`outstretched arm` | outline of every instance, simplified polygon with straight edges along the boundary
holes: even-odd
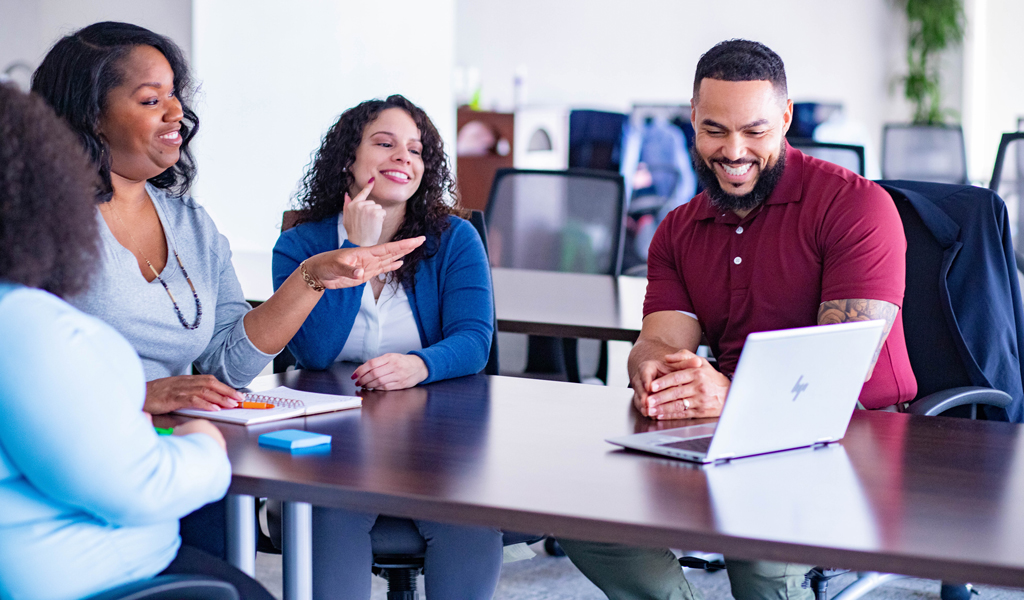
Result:
[[[245,321],[246,332],[253,344],[262,351],[271,354],[279,353],[296,333],[321,297],[323,290],[315,291],[306,280],[306,275],[315,283],[327,289],[334,289],[357,286],[380,274],[393,271],[402,266],[401,258],[423,243],[423,236],[390,243],[366,247],[344,248],[318,254],[308,259],[287,278],[270,299],[246,314]]]

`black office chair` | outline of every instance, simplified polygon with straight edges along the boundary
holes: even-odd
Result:
[[[788,138],[789,144],[803,153],[828,162],[841,166],[862,176],[865,176],[865,158],[863,146],[844,144],[820,142],[806,138]]]
[[[383,516],[378,518],[371,532],[371,541],[373,549],[373,573],[385,579],[388,583],[387,600],[417,600],[417,576],[423,571],[426,548],[426,543],[411,520]],[[522,543],[531,544],[541,540],[542,536],[510,532],[503,532],[503,545],[508,546]]]
[[[991,191],[970,186],[883,180],[882,185],[892,196],[903,222],[907,243],[906,288],[902,316],[909,358],[918,383],[918,394],[907,411],[917,415],[1005,419],[1008,410],[1016,419],[1022,399],[1020,348],[1024,338],[1021,299],[1015,264],[1010,248],[1007,211],[1001,199]],[[980,271],[997,283],[992,289],[978,292],[995,298],[953,306],[943,290],[953,274],[948,270],[953,261],[975,258],[969,265],[960,264],[961,271]],[[859,579],[832,599],[853,600],[898,575],[879,573],[862,573]],[[828,580],[847,571],[818,567],[807,574],[807,582],[819,600],[827,598]],[[964,600],[971,595],[970,584],[943,582],[941,593],[943,600]],[[983,322],[1001,333],[999,344],[969,339],[973,332],[968,328]],[[987,356],[979,361],[978,349],[984,345]],[[938,224],[943,231],[932,233]]]
[[[627,114],[590,110],[571,110],[569,117],[568,167],[601,170],[616,173],[620,172],[622,157],[623,131],[628,119]]]
[[[1014,204],[1018,207],[1017,229],[1018,233],[1018,239],[1015,243],[1015,258],[1017,263],[1018,271],[1024,272],[1024,254],[1022,250],[1024,246],[1019,240],[1024,220],[1024,194],[1024,132],[1003,133],[1000,143],[989,188],[1007,202]]]
[[[490,352],[487,363],[483,372],[488,375],[499,375],[498,340],[498,331],[496,313],[495,311],[493,333]],[[487,232],[485,217],[483,212],[478,210],[470,210],[469,220],[480,236],[485,251],[485,255],[489,254]],[[493,303],[493,286],[492,288],[492,305]]]
[[[882,154],[882,177],[886,180],[903,180],[959,184],[968,183],[966,154],[962,128],[958,125],[908,125],[886,124],[883,131]]]
[[[203,576],[181,575],[164,575],[149,579],[131,582],[89,597],[84,600],[239,600],[239,595],[235,587],[224,581]]]
[[[620,174],[601,171],[574,169],[554,171],[502,169],[496,173],[488,201],[486,216],[491,266],[497,267],[564,272],[620,275],[622,262],[625,215],[624,183]],[[527,373],[565,373],[570,381],[580,382],[576,340],[530,336],[528,344]],[[607,344],[602,342],[598,377],[606,379]]]

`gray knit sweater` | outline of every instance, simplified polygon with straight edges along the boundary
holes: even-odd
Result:
[[[243,318],[249,309],[231,262],[231,253],[227,239],[219,233],[208,213],[190,197],[173,197],[147,183],[147,189],[162,223],[169,250],[167,263],[161,274],[175,298],[186,321],[195,322],[196,306],[192,292],[173,254],[176,250],[196,290],[203,309],[201,324],[195,331],[184,328],[176,315],[171,300],[159,281],[146,282],[132,252],[120,245],[97,210],[102,246],[100,268],[87,292],[69,299],[72,305],[107,322],[129,340],[142,360],[146,380],[191,373],[190,366],[194,361],[200,372],[214,375],[221,381],[235,388],[247,385],[274,356],[259,351],[251,342],[244,329]]]

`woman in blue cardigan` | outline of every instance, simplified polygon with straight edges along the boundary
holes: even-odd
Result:
[[[353,375],[357,385],[370,389],[392,390],[479,372],[486,365],[493,333],[493,299],[485,251],[476,230],[444,201],[456,195],[440,135],[425,113],[399,94],[385,99],[367,101],[344,112],[325,137],[308,173],[299,199],[300,225],[282,233],[275,247],[273,259],[274,285],[279,286],[304,259],[324,251],[426,236],[426,243],[408,255],[399,270],[350,289],[327,290],[288,346],[301,368],[324,369],[336,361],[361,362]],[[426,596],[436,598],[491,598],[502,562],[502,533],[494,528],[463,527],[417,520],[416,524],[428,544],[425,562]],[[370,530],[379,515],[316,507],[314,511],[314,598],[370,598]]]

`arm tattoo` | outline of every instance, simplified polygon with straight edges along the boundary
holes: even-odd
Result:
[[[872,371],[898,313],[899,309],[896,305],[884,301],[867,299],[843,299],[824,302],[820,304],[817,320],[818,324],[822,325],[879,319],[883,319],[886,323],[882,337],[876,349],[869,373]]]

